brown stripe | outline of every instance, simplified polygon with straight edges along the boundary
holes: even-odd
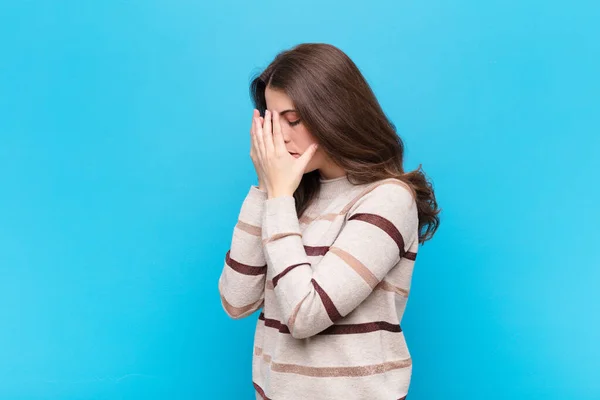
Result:
[[[243,314],[247,312],[253,310],[251,311],[257,310],[261,306],[265,299],[261,299],[256,302],[240,307],[236,307],[232,305],[227,301],[223,295],[221,295],[221,299],[224,307],[229,314],[235,317],[238,317]]]
[[[336,247],[331,247],[330,251],[337,255],[341,259],[355,271],[373,290],[379,282],[378,278],[361,262],[353,256],[340,248]]]
[[[345,324],[333,325],[319,333],[324,335],[347,334],[356,334],[367,333],[377,331],[402,332],[401,328],[399,324],[395,324],[384,321],[377,321],[373,322],[353,324]]]
[[[284,233],[279,233],[272,236],[263,240],[262,243],[264,245],[270,242],[290,236],[298,236],[302,237],[302,234],[298,232],[282,232]]]
[[[401,326],[396,323],[392,323],[385,321],[374,321],[365,323],[332,325],[316,335],[331,335],[360,334],[378,331],[386,331],[394,333],[398,333],[402,332]],[[290,333],[290,329],[293,329],[293,321],[290,321],[289,325],[287,326],[275,319],[265,318],[263,310],[259,316],[259,320],[263,320],[266,327],[277,329],[281,333]],[[290,319],[290,320],[295,319],[298,309],[301,303],[299,303],[295,308]]]
[[[405,252],[404,245],[404,240],[400,232],[393,223],[385,218],[375,214],[365,213],[357,213],[348,218],[348,221],[353,220],[358,220],[373,224],[388,234],[396,243],[399,249],[399,254],[402,258]]]
[[[239,262],[230,257],[230,250],[228,250],[226,254],[226,263],[229,267],[238,272],[245,275],[257,275],[266,274],[267,269],[267,265],[261,266],[252,266],[245,264]]]
[[[408,297],[409,291],[405,289],[396,286],[387,281],[383,280],[376,286],[375,286],[374,290],[383,290],[396,293],[404,297]],[[274,288],[272,280],[267,280],[265,283],[265,288],[268,290],[273,290]]]
[[[318,283],[313,279],[310,280],[319,295],[324,306],[331,321],[335,322],[343,317],[342,316],[337,309],[331,299]]]
[[[246,232],[252,235],[260,237],[262,234],[262,229],[261,227],[252,225],[244,222],[240,220],[238,220],[236,225],[236,229],[237,228]]]
[[[290,334],[290,331],[288,327],[284,324],[283,324],[279,321],[274,319],[270,319],[265,317],[264,312],[261,312],[258,319],[263,320],[266,327],[274,328],[276,329],[281,333]]]
[[[406,395],[402,397],[397,400],[406,400],[407,396]]]
[[[255,382],[253,382],[254,387],[255,389],[259,394],[262,398],[264,400],[271,400],[271,399],[267,397],[263,389]]]
[[[329,250],[331,248],[328,246],[304,246],[305,251],[308,257],[309,256],[322,256],[326,254]],[[412,260],[416,260],[417,253],[409,252],[405,252],[403,256],[405,258]]]
[[[410,357],[407,359],[387,362],[365,366],[347,367],[311,367],[302,365],[271,362],[271,370],[282,373],[293,373],[306,376],[317,377],[351,377],[366,376],[383,373],[392,370],[408,367],[412,365],[412,361]]]
[[[277,286],[278,281],[290,271],[295,268],[302,265],[306,265],[310,266],[312,264],[308,263],[299,263],[288,267],[283,271],[277,275],[272,279],[273,287]]]
[[[326,254],[329,250],[331,248],[328,246],[304,246],[305,251],[308,257],[309,256],[322,256]],[[405,258],[412,260],[416,260],[416,253],[410,252],[405,252],[403,256]]]
[[[329,246],[304,246],[304,250],[305,250],[307,256],[318,256],[325,255],[329,250]]]

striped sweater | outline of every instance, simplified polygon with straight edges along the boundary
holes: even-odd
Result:
[[[404,399],[408,391],[412,370],[411,358],[400,324],[405,309],[418,247],[418,219],[416,203],[410,189],[398,179],[390,178],[367,184],[353,185],[346,176],[321,180],[321,190],[300,218],[296,214],[294,196],[267,197],[267,193],[252,185],[243,203],[218,284],[223,308],[231,318],[243,318],[261,309],[255,330],[252,375],[257,399],[288,400],[351,399],[388,400]]]

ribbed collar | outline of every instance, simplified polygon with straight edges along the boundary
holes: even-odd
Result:
[[[329,200],[333,199],[339,195],[353,188],[355,186],[348,180],[348,176],[347,174],[340,177],[328,179],[319,178],[320,184],[320,191],[318,195],[319,199]]]

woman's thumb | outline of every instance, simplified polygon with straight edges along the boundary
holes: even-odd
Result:
[[[305,165],[309,164],[308,163],[314,155],[318,147],[318,144],[314,144],[308,148],[299,158],[299,162],[300,160]]]

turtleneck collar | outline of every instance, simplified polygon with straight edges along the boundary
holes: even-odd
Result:
[[[348,176],[347,174],[340,177],[334,178],[329,179],[319,178],[320,184],[320,191],[318,195],[320,199],[330,200],[334,198],[338,195],[347,191],[353,188],[355,186],[348,180]]]

